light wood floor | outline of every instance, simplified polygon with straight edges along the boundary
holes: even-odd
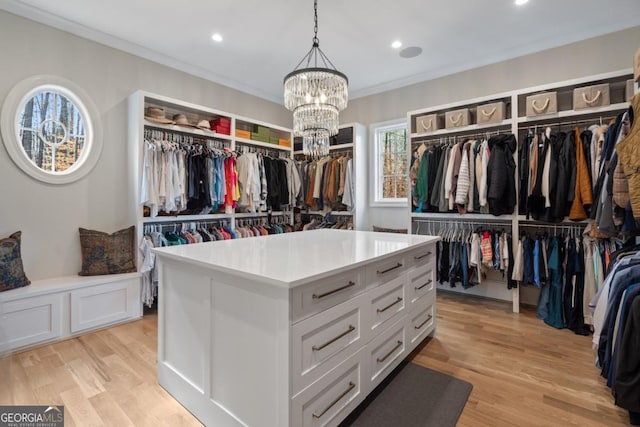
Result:
[[[567,330],[555,330],[536,318],[532,309],[525,308],[519,316],[510,312],[511,304],[440,293],[437,302],[437,316],[438,324],[436,336],[412,356],[414,362],[470,382],[475,386],[459,421],[458,426],[628,426],[626,411],[613,406],[611,395],[594,367],[589,337],[578,336]],[[66,426],[195,426],[201,424],[156,383],[157,317],[147,314],[142,320],[107,329],[72,339],[19,353],[0,359],[0,404],[65,404]]]

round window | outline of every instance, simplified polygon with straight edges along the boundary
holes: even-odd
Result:
[[[8,95],[2,109],[2,135],[5,146],[12,159],[24,172],[37,179],[50,183],[66,183],[74,181],[87,174],[97,162],[101,149],[100,133],[96,131],[97,114],[82,90],[66,80],[50,76],[38,76],[26,80],[18,84]]]

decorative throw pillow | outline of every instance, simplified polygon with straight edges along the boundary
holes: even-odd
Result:
[[[79,228],[80,239],[82,255],[82,269],[78,274],[82,276],[87,276],[126,273],[136,271],[135,258],[135,226],[117,231],[111,234],[98,231]]]
[[[383,227],[373,226],[373,231],[376,232],[387,232],[392,233],[407,234],[408,232],[407,228],[401,229],[385,228]]]
[[[6,238],[0,239],[0,291],[4,291],[29,285],[31,283],[26,276],[23,269],[23,265],[21,257],[21,230]]]

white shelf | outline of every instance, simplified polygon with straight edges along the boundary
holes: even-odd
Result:
[[[267,212],[247,212],[245,213],[236,213],[232,215],[236,218],[251,218],[264,217],[268,217],[269,213]],[[273,216],[284,216],[289,214],[292,212],[286,211],[275,211],[271,212],[272,217]]]
[[[520,124],[525,123],[529,123],[545,121],[564,118],[578,118],[582,116],[597,115],[603,113],[622,111],[626,110],[629,106],[629,103],[625,102],[600,107],[578,110],[570,110],[537,116],[518,117],[516,122]]]
[[[421,138],[437,136],[443,136],[450,135],[458,133],[466,133],[476,131],[499,128],[502,127],[508,127],[512,125],[512,119],[506,119],[498,123],[482,124],[475,124],[456,128],[442,129],[431,132],[414,133],[410,134],[410,138]]]
[[[353,212],[347,211],[332,211],[328,214],[335,216],[352,216],[354,215]]]
[[[590,221],[590,219],[587,219],[579,221],[575,221],[571,220],[567,217],[564,218],[562,222],[548,222],[537,220],[531,218],[527,219],[525,215],[518,215],[517,218],[518,221],[529,226],[535,225],[548,226],[552,226],[565,227],[573,225],[578,226],[582,226],[587,225]]]
[[[520,130],[529,126],[561,123],[565,122],[593,120],[595,122],[606,114],[608,117],[626,110],[630,104],[626,102],[619,102],[621,99],[618,92],[613,104],[600,107],[578,110],[566,110],[555,113],[531,117],[519,116],[519,111],[524,112],[526,96],[542,91],[559,91],[564,107],[568,108],[570,91],[577,87],[609,81],[619,86],[632,73],[631,69],[615,72],[533,87],[519,89],[500,94],[416,110],[407,113],[407,123],[410,128],[416,116],[423,114],[442,114],[449,110],[463,108],[472,108],[485,101],[503,100],[507,102],[506,108],[510,108],[510,119],[506,119],[499,123],[475,125],[436,131],[410,134],[410,138],[415,139],[416,143],[423,139],[451,136],[470,134],[475,131],[479,133],[485,130],[508,129],[515,134]],[[583,228],[589,221],[571,221],[566,217],[562,223],[543,222],[517,214],[517,205],[512,215],[495,216],[488,214],[470,213],[462,215],[455,213],[409,212],[409,231],[414,224],[427,223],[429,220],[454,223],[503,223],[512,227],[512,231],[516,231],[519,226],[534,228],[538,226],[546,228],[557,227],[558,230],[574,227]],[[504,299],[504,294],[495,289],[478,287],[479,295],[494,298]],[[519,287],[511,290],[511,299],[514,312],[519,312]],[[411,150],[410,143],[407,150]]]
[[[349,144],[344,144],[334,145],[329,147],[329,152],[339,150],[349,149],[353,149],[355,144],[351,143],[347,143]],[[304,153],[302,150],[298,150],[293,152],[294,155],[304,155]]]
[[[163,223],[172,222],[193,222],[213,220],[217,220],[232,219],[234,214],[204,214],[202,215],[188,215],[168,216],[146,217],[142,217],[142,223],[145,224]]]
[[[342,144],[334,145],[329,147],[329,151],[345,149],[351,148],[351,150],[354,146],[354,144],[352,143],[348,143],[346,144]]]
[[[195,136],[222,139],[231,141],[232,137],[229,135],[216,133],[212,131],[198,128],[181,126],[169,124],[165,124],[144,120],[144,126],[159,129],[163,129],[172,132],[177,132],[191,135]]]
[[[504,221],[512,221],[515,215],[506,215],[496,216],[489,214],[468,213],[464,214],[452,213],[443,213],[435,212],[431,213],[427,212],[420,213],[416,212],[412,212],[411,217],[415,219],[449,220],[453,219],[458,220],[485,220],[489,222]]]
[[[244,144],[254,146],[267,148],[276,150],[285,151],[291,151],[291,147],[283,146],[275,144],[267,143],[260,141],[242,138],[236,138],[235,139],[236,143]]]

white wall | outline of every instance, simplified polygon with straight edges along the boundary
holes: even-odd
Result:
[[[32,279],[73,274],[79,271],[81,263],[77,227],[113,231],[130,225],[131,200],[127,195],[131,180],[127,177],[127,96],[139,89],[290,127],[292,115],[281,106],[61,31],[0,11],[0,101],[14,85],[29,76],[40,74],[53,74],[73,81],[84,89],[98,108],[103,129],[104,148],[99,163],[87,177],[72,184],[60,186],[47,185],[33,180],[19,170],[9,158],[4,148],[0,148],[0,237],[18,230],[23,230],[23,257],[27,274]],[[640,39],[640,27],[612,34],[380,94],[353,100],[341,115],[341,123],[357,122],[367,124],[406,117],[407,111],[515,89],[631,67],[631,59]],[[401,228],[407,226],[408,208],[369,208],[369,191],[365,191],[368,208],[361,229],[370,229],[371,225]],[[373,154],[366,153],[370,165]]]
[[[348,108],[341,114],[340,121],[345,122],[358,122],[367,124],[392,120],[405,117],[408,111],[436,106],[518,89],[609,72],[632,68],[634,52],[640,47],[640,26],[630,29],[525,56],[386,92],[350,101]],[[377,208],[370,207],[363,221],[363,229],[370,229],[371,225],[398,228],[406,227],[408,222],[408,208]],[[368,150],[369,162],[374,162],[372,150]],[[369,132],[369,143],[366,148],[372,148],[371,132]],[[370,202],[370,192],[367,192],[367,207]],[[352,81],[358,76],[349,76]]]
[[[32,279],[76,274],[80,270],[81,262],[78,227],[83,227],[111,232],[130,225],[131,202],[127,190],[131,184],[127,174],[127,96],[140,89],[291,128],[291,114],[282,106],[178,71],[67,33],[0,11],[0,103],[15,84],[32,75],[51,74],[71,80],[84,89],[97,107],[102,121],[104,148],[98,164],[90,174],[81,180],[68,185],[47,185],[30,178],[14,165],[3,146],[0,150],[0,236],[4,237],[18,230],[24,231],[22,252],[27,276]]]

